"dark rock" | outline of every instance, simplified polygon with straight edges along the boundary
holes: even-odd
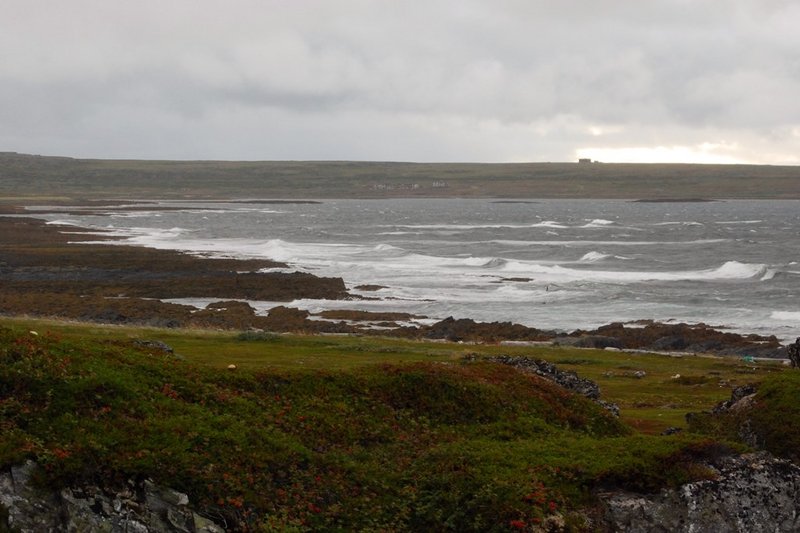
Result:
[[[162,341],[154,340],[133,340],[134,345],[144,348],[150,349],[154,349],[162,352],[170,354],[174,353],[173,349],[168,345]]]
[[[426,317],[403,312],[378,312],[340,309],[338,310],[325,310],[315,314],[323,318],[337,320],[370,321],[407,321]]]
[[[753,384],[749,384],[737,387],[732,390],[730,399],[719,403],[712,410],[712,414],[720,414],[730,410],[745,398],[753,396],[757,391],[757,386]]]
[[[720,331],[705,324],[664,324],[647,321],[639,321],[634,328],[620,323],[613,323],[600,327],[593,331],[577,331],[570,334],[568,338],[589,338],[589,341],[572,341],[574,346],[596,345],[590,347],[606,347],[599,343],[595,343],[591,340],[595,337],[611,337],[618,340],[619,344],[610,346],[626,349],[634,349],[658,351],[680,351],[698,353],[716,353],[726,355],[732,355],[762,357],[784,357],[786,349],[781,346],[776,337],[772,336],[746,335]],[[557,340],[559,344],[567,344],[571,342],[560,337]]]
[[[464,341],[479,342],[498,342],[502,340],[544,341],[552,338],[553,333],[540,330],[509,322],[496,322],[488,323],[476,322],[470,319],[456,319],[449,317],[430,326],[424,326],[417,328],[398,328],[394,333],[398,335],[417,338],[442,339],[454,342]]]
[[[353,287],[357,290],[372,292],[388,288],[388,287],[382,285],[372,284],[362,284],[364,285],[360,285]]]
[[[620,409],[617,404],[600,399],[596,400],[596,404],[597,403],[610,412],[613,416],[618,417],[620,416]]]
[[[212,521],[201,516],[189,507],[189,498],[184,494],[146,481],[134,491],[126,489],[116,490],[94,486],[68,487],[53,491],[44,491],[33,486],[31,479],[39,466],[28,460],[24,465],[13,467],[8,471],[0,474],[0,506],[7,511],[7,524],[0,523],[0,530],[8,529],[22,533],[35,533],[52,531],[121,533],[126,532],[159,533],[176,532],[223,533],[224,529]]]
[[[577,337],[561,337],[557,338],[554,344],[583,348],[587,348],[604,349],[608,347],[617,348],[622,348],[623,344],[618,338],[601,335],[584,335]]]
[[[685,349],[688,345],[685,339],[680,336],[672,335],[674,336],[666,336],[655,340],[650,346],[651,349],[658,351],[680,351]]]
[[[568,390],[595,400],[600,398],[599,386],[590,380],[578,377],[576,373],[569,371],[564,371],[559,369],[553,364],[543,360],[536,360],[521,356],[511,356],[502,355],[488,358],[487,360],[512,366],[519,369],[539,375],[557,383]]]
[[[605,495],[606,518],[610,530],[631,533],[667,532],[720,533],[740,533],[793,532],[800,531],[800,514],[796,513],[800,505],[800,468],[789,461],[777,459],[765,452],[721,458],[706,465],[715,478],[685,484],[677,489],[666,489],[655,495],[632,494],[620,492]]]
[[[532,373],[554,382],[566,389],[595,401],[616,416],[619,416],[619,407],[615,404],[601,400],[599,386],[593,381],[579,377],[576,373],[559,369],[553,364],[543,360],[537,360],[522,356],[499,355],[487,358],[485,360],[512,366],[522,371]]]
[[[796,368],[800,367],[800,337],[798,337],[795,342],[787,347],[787,355],[790,360],[792,368]]]

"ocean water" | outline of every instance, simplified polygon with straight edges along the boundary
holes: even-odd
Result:
[[[643,203],[619,200],[534,200],[522,202],[464,199],[404,199],[400,200],[323,200],[318,204],[270,204],[253,201],[219,202],[152,202],[152,210],[130,211],[110,207],[95,215],[43,215],[52,223],[78,225],[116,233],[128,244],[187,251],[207,255],[268,258],[289,263],[290,269],[343,278],[352,292],[372,299],[361,301],[299,300],[290,305],[314,311],[335,308],[407,311],[437,320],[449,316],[486,321],[511,321],[535,327],[564,330],[592,328],[611,322],[650,319],[667,322],[706,323],[740,332],[776,335],[785,341],[800,336],[800,201],[726,201],[695,203]],[[260,313],[277,304],[273,302],[253,302]],[[356,290],[363,283],[386,287],[376,291]]]

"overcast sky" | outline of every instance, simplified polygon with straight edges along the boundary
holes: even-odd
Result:
[[[407,1],[332,0],[322,1],[217,0],[0,0],[0,150],[100,158],[370,160],[419,161],[572,161],[581,156],[606,161],[744,162],[800,165],[800,2],[793,0],[443,0]]]

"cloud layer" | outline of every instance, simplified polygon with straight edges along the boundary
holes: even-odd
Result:
[[[619,0],[533,0],[404,2],[360,0],[319,1],[183,0],[160,2],[10,0],[0,21],[0,149],[93,157],[260,159],[347,159],[441,161],[560,161],[583,156],[606,160],[687,160],[800,164],[800,3],[777,0],[650,0],[644,3]]]

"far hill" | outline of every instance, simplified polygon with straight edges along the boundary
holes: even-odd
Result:
[[[169,198],[216,199],[249,198],[390,198],[413,197],[554,198],[609,198],[662,200],[759,198],[764,199],[800,199],[800,166],[663,164],[561,163],[428,163],[317,161],[161,161],[81,159],[0,152],[0,200],[15,201],[37,198],[59,200],[125,198]]]

